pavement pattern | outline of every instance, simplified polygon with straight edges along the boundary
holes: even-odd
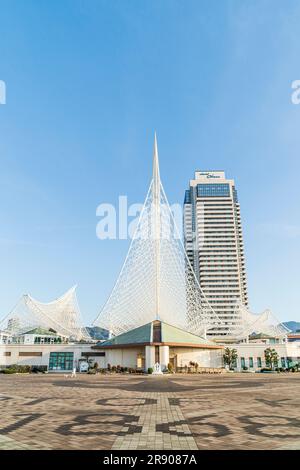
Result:
[[[175,374],[166,376],[108,375],[79,375],[75,378],[68,378],[63,375],[24,375],[0,375],[0,449],[70,449],[108,450],[139,449],[175,449],[300,449],[300,374],[228,374],[218,375]]]

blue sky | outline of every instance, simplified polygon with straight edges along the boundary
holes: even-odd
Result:
[[[258,312],[269,306],[281,320],[300,320],[298,294],[299,290],[300,192],[300,107],[291,103],[291,82],[300,78],[300,6],[298,1],[283,1],[125,0],[52,0],[0,0],[0,77],[7,85],[7,105],[0,105],[0,314],[7,314],[22,294],[28,292],[42,301],[51,301],[77,282],[80,306],[87,324],[98,314],[112,287],[127,251],[128,241],[100,240],[96,238],[96,207],[103,202],[116,203],[119,195],[127,194],[130,202],[143,202],[151,175],[153,132],[157,130],[162,178],[170,202],[182,202],[185,188],[195,169],[224,169],[228,177],[235,178],[241,204],[251,309]]]

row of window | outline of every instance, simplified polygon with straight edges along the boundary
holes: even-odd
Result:
[[[27,351],[20,351],[18,355],[20,357],[35,357],[42,356],[43,354],[42,352],[38,351],[31,351],[33,352]],[[11,351],[5,351],[3,354],[4,356],[11,357]]]
[[[231,203],[226,203],[225,201],[221,200],[219,202],[221,203],[216,204],[218,201],[216,200],[215,199],[213,203],[210,203],[206,201],[200,201],[200,204],[204,206],[204,210],[207,207],[215,208],[212,210],[217,210],[217,209],[226,207],[231,208],[233,207]],[[199,205],[199,200],[198,203]]]
[[[246,367],[253,368],[255,363],[257,368],[261,368],[262,366],[262,359],[261,357],[257,357],[255,362],[253,357],[249,357],[247,360],[244,356],[240,358],[241,367],[242,369]],[[289,366],[289,364],[293,362],[293,359],[290,357],[281,357],[277,366],[280,367],[285,368]],[[234,367],[237,367],[237,364],[235,362]]]
[[[224,279],[225,277],[227,281],[227,278],[235,278],[236,281],[239,277],[238,275],[228,274],[229,275],[219,274],[215,274],[211,275],[207,274],[201,274],[201,279],[213,278],[217,277],[221,277],[223,279],[219,281],[222,282],[227,282]],[[218,280],[214,281],[212,282],[218,282]],[[209,272],[212,270],[208,271]]]
[[[225,295],[220,295],[222,296],[216,295],[207,295],[207,293],[205,290],[204,294],[205,292],[205,297],[213,299],[216,297],[222,298],[225,299],[232,298],[232,299],[236,298],[234,299],[239,299],[241,296],[240,292],[235,292],[235,295],[233,295],[230,297],[229,297]],[[228,302],[226,301],[225,301],[226,303]],[[209,293],[211,293],[210,291]],[[226,292],[227,294],[227,291]]]

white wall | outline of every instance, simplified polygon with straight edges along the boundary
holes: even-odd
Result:
[[[119,365],[123,367],[127,367],[136,368],[137,366],[137,355],[140,353],[144,354],[144,347],[139,347],[135,348],[113,349],[105,349],[105,355],[106,353],[105,360],[106,364],[106,368],[108,363],[112,366],[116,366]]]
[[[12,344],[8,345],[0,345],[0,366],[5,366],[14,364],[40,366],[40,365],[49,366],[50,352],[74,352],[74,367],[78,365],[78,360],[83,357],[81,356],[82,352],[92,352],[91,346],[94,344],[71,344],[59,345],[55,344],[51,345],[21,345]],[[20,352],[41,352],[42,356],[19,356]],[[106,358],[94,357],[93,360],[98,363],[101,368],[100,360]],[[7,351],[11,353],[11,356],[6,356]]]
[[[222,367],[222,359],[223,351],[219,349],[217,350],[202,350],[198,348],[172,348],[172,352],[177,356],[177,367],[184,367],[185,365],[189,366],[190,361],[198,363],[199,367],[205,367],[218,368]]]
[[[241,367],[241,357],[245,357],[245,364],[249,369],[249,357],[252,357],[254,361],[254,365],[253,369],[257,369],[257,358],[260,357],[262,361],[262,367],[266,367],[264,355],[264,351],[268,348],[275,349],[278,354],[280,360],[281,357],[287,358],[288,357],[293,359],[291,360],[297,360],[297,358],[300,358],[300,343],[289,343],[273,344],[251,343],[243,343],[241,344],[232,344],[228,346],[231,349],[236,349],[238,354],[237,368],[240,369]]]

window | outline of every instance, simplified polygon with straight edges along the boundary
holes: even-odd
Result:
[[[257,367],[260,368],[262,367],[262,362],[261,357],[257,357]]]
[[[241,368],[243,369],[245,366],[245,358],[243,357],[241,357]]]
[[[229,184],[223,183],[225,184],[198,184],[197,187],[197,196],[200,197],[230,197],[230,189]]]
[[[36,356],[42,356],[42,352],[33,352],[21,351],[20,353],[19,351],[19,356],[27,356],[31,357]]]
[[[50,353],[49,366],[49,370],[72,370],[73,368],[73,352],[52,352]]]
[[[143,354],[139,353],[138,355],[137,353],[137,368],[142,369],[146,368],[145,367],[145,358]]]
[[[161,323],[160,321],[157,321],[153,322],[153,342],[156,343],[160,343],[161,341]],[[157,362],[159,362],[158,360]]]
[[[249,368],[253,368],[253,357],[249,357]]]
[[[185,192],[185,196],[184,203],[186,204],[190,204],[191,202],[191,194],[190,190],[186,190]]]
[[[81,355],[83,357],[105,357],[105,352],[98,352],[90,351],[88,352],[82,352]]]
[[[286,368],[286,362],[285,357],[281,357],[281,366],[282,368]]]

